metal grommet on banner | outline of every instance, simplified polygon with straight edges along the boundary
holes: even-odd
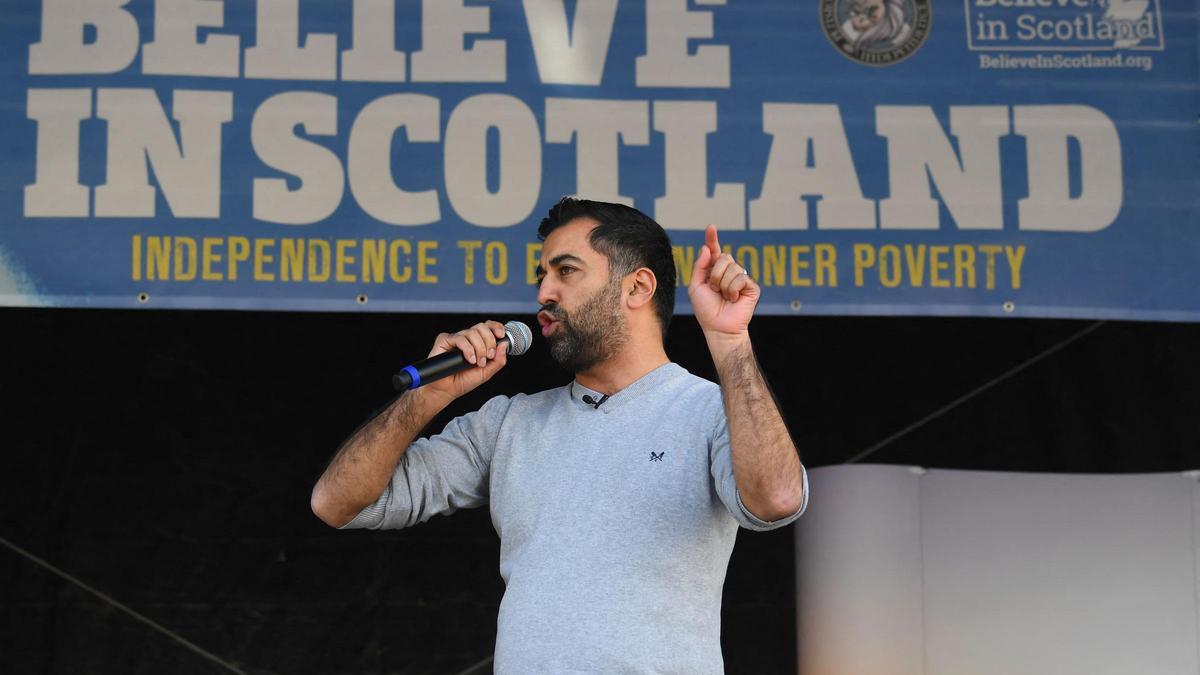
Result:
[[[365,294],[359,294],[356,299],[357,304],[361,305],[365,305],[368,301],[368,296]]]
[[[1002,306],[1003,311],[1006,313],[1011,313],[1015,311],[1015,304],[1011,301],[1005,301]]]
[[[146,304],[149,300],[149,293],[142,292],[137,295],[137,300],[139,304]]]
[[[797,300],[793,300],[790,304],[790,308],[794,311],[800,311],[802,307],[801,301]]]

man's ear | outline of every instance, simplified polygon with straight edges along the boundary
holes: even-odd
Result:
[[[657,286],[657,281],[653,272],[648,268],[643,267],[638,269],[631,274],[626,301],[628,306],[632,309],[636,309],[648,303],[653,299]]]

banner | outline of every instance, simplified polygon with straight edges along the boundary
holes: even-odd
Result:
[[[722,242],[765,288],[760,312],[770,314],[979,315],[1200,321],[1200,77],[1196,2],[1156,0],[528,0],[22,0],[3,7],[1,74],[6,103],[0,111],[0,305],[399,311],[524,312],[535,309],[536,225],[556,199],[571,194],[634,205],[667,227],[675,245],[680,311],[689,312],[685,289],[706,223],[719,225]]]

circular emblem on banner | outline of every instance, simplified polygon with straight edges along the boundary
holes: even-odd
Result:
[[[909,57],[922,46],[929,34],[932,19],[931,0],[820,0],[821,23],[825,34],[844,56],[864,64],[875,66],[891,65]]]

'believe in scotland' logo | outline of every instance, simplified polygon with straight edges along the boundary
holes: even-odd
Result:
[[[821,24],[826,35],[842,54],[861,63],[878,66],[889,65],[905,59],[917,51],[927,38],[931,27],[932,13],[929,0],[820,0]]]
[[[1010,51],[1028,50],[1039,51],[1163,50],[1162,18],[1158,0],[1055,0],[1051,2],[1035,0],[964,0],[967,17],[968,48],[975,51],[993,50]]]

